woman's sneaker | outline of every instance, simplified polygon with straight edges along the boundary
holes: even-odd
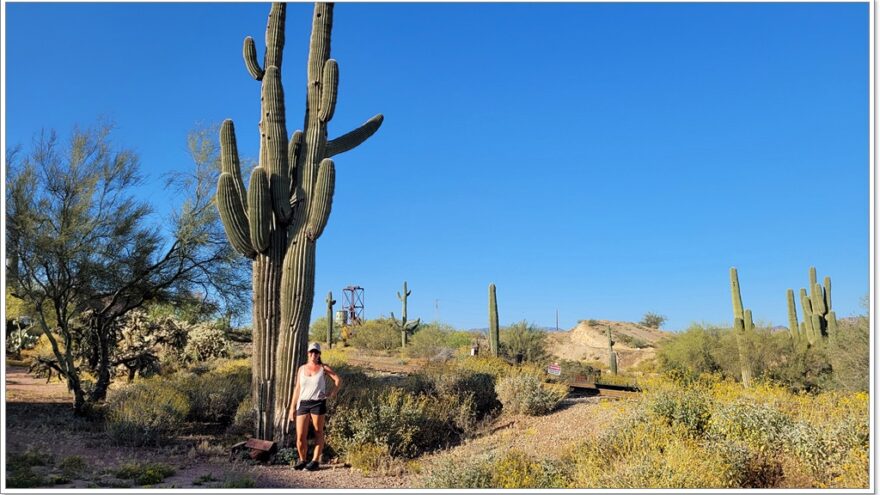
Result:
[[[305,468],[306,468],[309,463],[303,460],[299,460],[295,465],[294,463],[293,469],[297,470],[301,470]]]
[[[305,465],[305,470],[312,471],[318,470],[319,468],[319,462],[312,460]]]

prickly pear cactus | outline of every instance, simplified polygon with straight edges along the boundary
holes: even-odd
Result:
[[[730,270],[730,279],[732,299],[734,314],[734,331],[736,335],[741,373],[741,380],[745,388],[750,388],[752,376],[748,358],[749,358],[748,347],[748,332],[751,332],[753,328],[752,319],[750,310],[744,311],[742,301],[737,269],[733,266]]]
[[[234,128],[230,119],[221,126],[222,170],[218,181],[217,204],[228,239],[236,250],[253,261],[253,371],[252,394],[256,416],[255,437],[288,444],[288,416],[296,370],[305,360],[310,315],[314,297],[315,246],[327,223],[333,199],[336,171],[333,156],[356,147],[376,132],[384,118],[377,115],[355,130],[329,141],[327,127],[336,107],[339,71],[337,62],[329,57],[334,4],[321,3],[315,4],[308,59],[305,131],[295,131],[288,139],[281,69],[285,35],[285,3],[275,3],[271,6],[266,33],[266,50],[262,66],[258,63],[255,42],[250,36],[245,39],[243,49],[245,65],[251,76],[261,83],[261,106],[259,162],[250,175],[247,190],[242,178]]]
[[[402,302],[402,314],[400,322],[395,318],[393,312],[391,314],[391,318],[400,331],[401,335],[402,347],[405,348],[408,343],[408,336],[412,335],[417,329],[420,323],[420,319],[408,322],[407,319],[407,300],[411,293],[413,292],[407,289],[407,282],[404,280],[403,289],[403,293],[399,292],[397,294],[398,299]]]
[[[498,357],[500,349],[500,336],[498,312],[497,307],[496,288],[494,283],[489,285],[489,337],[490,351],[493,356]]]

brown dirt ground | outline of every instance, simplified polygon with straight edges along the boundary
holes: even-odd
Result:
[[[5,370],[6,390],[6,440],[7,455],[23,453],[28,450],[38,450],[49,453],[56,463],[68,456],[81,456],[86,462],[89,473],[82,479],[52,488],[89,488],[99,484],[116,481],[108,473],[127,463],[136,462],[161,462],[174,468],[176,473],[154,487],[198,488],[219,487],[224,481],[248,478],[254,481],[256,487],[293,488],[366,488],[405,487],[409,481],[407,477],[367,477],[348,467],[324,465],[316,472],[295,471],[286,466],[265,466],[229,461],[225,446],[218,444],[216,437],[192,435],[182,437],[172,446],[135,448],[113,445],[103,432],[100,424],[72,416],[71,407],[72,399],[63,383],[30,377],[26,368],[7,366]],[[217,482],[195,485],[194,482],[204,475],[211,475]]]

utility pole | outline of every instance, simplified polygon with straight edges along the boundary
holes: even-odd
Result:
[[[559,332],[559,312],[557,307],[556,310],[556,332]]]

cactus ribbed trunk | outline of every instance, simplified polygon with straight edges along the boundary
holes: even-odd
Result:
[[[295,131],[288,141],[284,96],[280,72],[283,52],[286,6],[281,2],[271,6],[266,33],[266,51],[262,67],[258,61],[254,40],[250,36],[244,40],[243,54],[248,72],[261,83],[261,108],[259,165],[252,171],[247,191],[242,178],[233,123],[227,119],[221,128],[222,172],[218,181],[217,205],[229,241],[237,251],[253,260],[253,374],[252,391],[256,416],[255,437],[287,445],[290,439],[288,417],[296,369],[305,361],[310,316],[313,303],[316,242],[326,225],[330,212],[335,183],[335,165],[329,157],[356,147],[372,135],[382,123],[382,115],[377,115],[359,128],[328,142],[327,125],[335,110],[338,84],[338,67],[336,61],[329,58],[333,5],[321,3],[315,5],[309,54],[305,132]]]
[[[497,305],[496,290],[495,284],[493,283],[489,285],[489,337],[490,351],[493,356],[498,357],[500,352],[500,338],[499,321]]]
[[[730,268],[730,279],[732,299],[734,311],[734,330],[737,340],[738,354],[741,371],[741,378],[744,388],[751,388],[752,375],[749,362],[748,343],[748,337],[747,332],[751,331],[752,324],[751,311],[744,311],[742,301],[740,287],[736,268]]]

